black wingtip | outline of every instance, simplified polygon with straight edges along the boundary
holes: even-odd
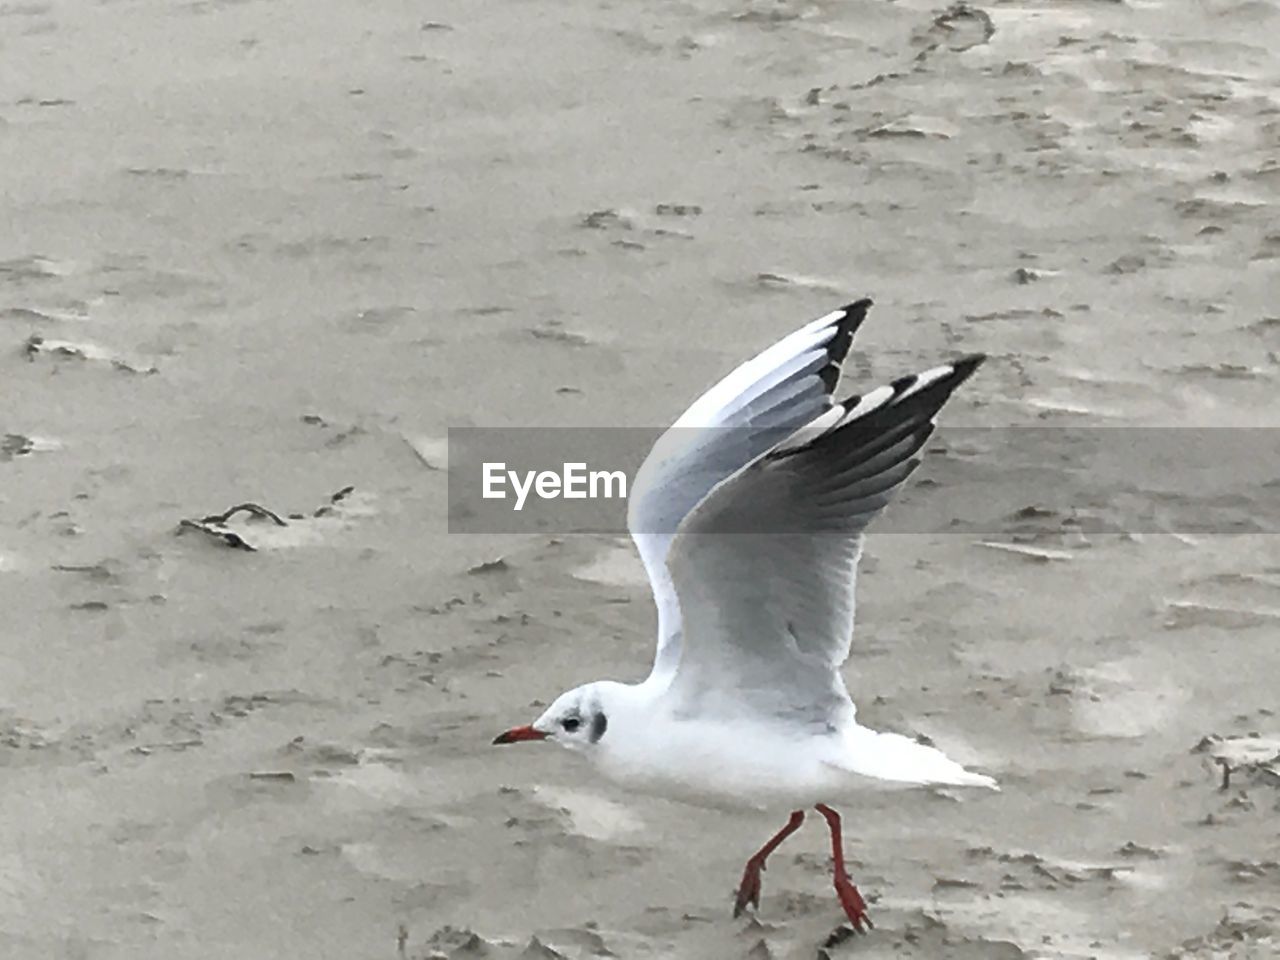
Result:
[[[819,373],[821,379],[828,393],[833,392],[839,380],[842,363],[850,351],[855,334],[864,321],[873,302],[870,298],[863,298],[840,308],[844,316],[838,321],[836,334],[827,345],[828,362]]]
[[[987,359],[987,355],[982,353],[975,353],[964,356],[951,364],[955,372],[957,380],[961,382],[971,376],[983,362]]]
[[[844,317],[840,323],[840,335],[832,342],[843,341],[844,350],[839,357],[840,361],[846,355],[851,344],[853,336],[864,321],[874,302],[869,298],[863,298],[840,308],[844,313]]]

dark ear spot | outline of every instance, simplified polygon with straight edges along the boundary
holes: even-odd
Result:
[[[608,723],[606,716],[603,712],[596,712],[592,718],[589,733],[589,740],[592,744],[598,742],[604,735],[607,729]]]

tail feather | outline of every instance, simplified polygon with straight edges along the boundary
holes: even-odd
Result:
[[[971,786],[999,790],[996,780],[988,776],[970,771],[935,748],[898,734],[878,732],[858,726],[847,734],[847,748],[840,766],[853,773],[875,779],[906,784]]]

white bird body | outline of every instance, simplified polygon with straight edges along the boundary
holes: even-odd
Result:
[[[652,795],[716,809],[791,809],[838,796],[838,789],[849,775],[835,765],[843,749],[843,738],[837,735],[815,738],[748,717],[716,716],[680,717],[660,693],[642,684],[601,690],[600,704],[609,717],[610,732],[589,755],[603,775],[622,785]]]
[[[785,811],[844,800],[857,791],[932,784],[995,788],[992,778],[970,772],[938,750],[901,735],[874,731],[851,720],[834,729],[815,730],[781,725],[728,706],[697,716],[683,716],[664,695],[665,689],[646,683],[631,685],[602,680],[588,687],[608,719],[608,734],[592,749],[583,751],[607,779],[643,793],[707,808]]]
[[[586,755],[602,774],[631,788],[700,806],[793,810],[787,825],[748,862],[734,912],[758,902],[764,858],[804,820],[804,808],[815,806],[832,830],[835,887],[847,915],[858,931],[870,925],[865,904],[844,869],[839,816],[829,805],[870,786],[939,784],[996,788],[994,779],[969,771],[936,749],[897,734],[877,732],[859,725],[840,671],[851,649],[856,573],[865,530],[910,475],[941,407],[982,361],[981,355],[962,358],[836,403],[831,396],[853,336],[872,303],[864,299],[813,321],[736,369],[699,398],[657,442],[633,482],[627,521],[648,573],[658,611],[658,644],[651,675],[637,685],[598,680],[562,694],[532,725],[511,729],[495,743],[550,739]]]

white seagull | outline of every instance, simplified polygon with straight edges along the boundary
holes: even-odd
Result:
[[[992,778],[968,771],[940,751],[898,734],[877,732],[859,725],[840,670],[849,653],[855,613],[855,577],[865,530],[912,473],[941,408],[985,358],[974,354],[838,402],[831,398],[844,360],[872,302],[865,298],[811,322],[736,369],[697,400],[655,444],[634,482],[627,523],[649,576],[658,611],[658,646],[652,673],[639,685],[597,680],[561,694],[534,723],[503,732],[493,743],[549,740],[583,753],[609,778],[642,791],[703,806],[791,810],[788,823],[748,860],[736,897],[734,916],[758,905],[766,859],[801,824],[810,805],[824,817],[832,834],[834,887],[847,918],[859,933],[871,926],[864,900],[844,868],[840,815],[828,805],[871,780],[997,788]]]

